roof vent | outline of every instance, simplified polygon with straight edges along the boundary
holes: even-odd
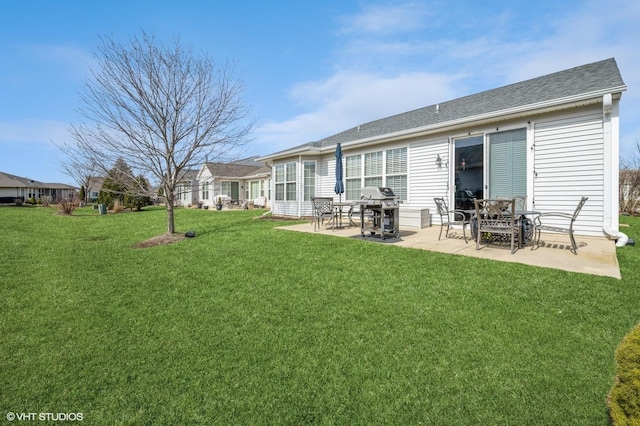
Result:
[[[435,109],[435,113],[439,113],[440,111],[440,105],[438,104],[436,104]]]

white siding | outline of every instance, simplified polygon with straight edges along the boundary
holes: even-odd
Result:
[[[199,183],[198,192],[198,202],[202,202],[203,206],[205,205],[211,207],[215,204],[214,195],[219,194],[219,184],[217,189],[215,186],[210,172],[208,167],[202,166],[197,178]],[[207,179],[209,182],[209,199],[202,199],[202,185]]]
[[[328,197],[335,196],[336,200],[338,199],[338,195],[336,195],[334,191],[335,185],[335,169],[336,159],[334,154],[327,154],[323,156],[315,159],[317,160],[316,167],[316,196]],[[308,210],[311,215],[311,207],[309,203]],[[343,157],[345,155],[343,150]]]
[[[291,200],[283,201],[275,200],[275,176],[272,171],[271,188],[272,199],[271,201],[273,214],[277,215],[297,217],[307,216],[311,216],[311,203],[304,200],[304,161],[316,161],[316,196],[327,196],[333,193],[333,186],[336,182],[329,182],[328,174],[329,167],[325,162],[321,161],[323,157],[317,156],[307,157],[296,157],[274,163],[272,169],[274,171],[276,165],[284,164],[296,162],[296,200]],[[333,159],[333,164],[335,164],[335,157],[331,156]],[[331,171],[331,180],[334,175]],[[328,155],[323,158],[328,158]]]
[[[408,202],[402,205],[400,209],[407,207],[419,209],[429,209],[432,223],[440,225],[440,218],[436,213],[436,209],[433,197],[443,197],[449,200],[449,179],[450,169],[444,164],[449,163],[449,146],[448,139],[441,138],[433,140],[411,143],[409,151],[409,175]],[[439,154],[443,163],[441,168],[436,167],[435,160]]]
[[[589,197],[575,224],[576,233],[591,235],[602,235],[604,184],[604,157],[602,111],[598,108],[578,112],[535,121],[534,170],[534,209],[541,211],[556,211],[572,213],[582,196]]]

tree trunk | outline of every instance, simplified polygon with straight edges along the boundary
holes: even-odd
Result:
[[[171,235],[175,232],[174,217],[174,205],[173,207],[174,202],[173,197],[169,198],[168,196],[166,201],[167,215],[167,224],[168,228],[167,232],[170,236]]]

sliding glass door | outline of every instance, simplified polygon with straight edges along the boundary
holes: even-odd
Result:
[[[454,205],[456,209],[462,209],[466,210],[474,208],[473,198],[484,199],[483,193],[484,165],[484,151],[483,147],[484,135],[479,135],[455,140],[455,151],[454,156],[455,160],[454,177]]]
[[[489,198],[509,196],[527,196],[526,151],[526,129],[517,129],[508,131],[492,133],[488,135],[489,147]]]
[[[517,129],[486,134],[486,147],[485,143],[485,135],[472,136],[456,139],[454,143],[454,157],[455,165],[453,169],[454,177],[453,193],[455,209],[474,209],[473,199],[492,198],[510,196],[527,196],[527,153],[526,128]]]

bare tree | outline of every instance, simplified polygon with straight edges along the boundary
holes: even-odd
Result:
[[[62,145],[57,145],[65,156],[65,159],[60,162],[60,169],[77,183],[79,187],[84,187],[85,191],[84,200],[79,200],[84,203],[88,203],[89,194],[88,192],[92,177],[94,177],[96,172],[98,169],[97,165],[90,162],[82,163],[83,160],[92,161],[84,156],[79,156],[74,153],[75,147],[68,144],[64,144]]]
[[[640,141],[636,141],[636,153],[622,163],[619,176],[619,198],[620,212],[635,214],[640,210]]]
[[[98,164],[105,173],[119,157],[124,159],[135,175],[129,177],[140,182],[140,173],[158,184],[166,201],[168,233],[174,233],[174,202],[176,198],[176,189],[188,170],[198,168],[206,158],[225,158],[246,141],[252,126],[247,120],[248,110],[244,105],[241,97],[243,86],[235,76],[233,64],[216,65],[205,55],[196,55],[191,48],[185,48],[177,38],[169,47],[161,45],[151,36],[143,32],[126,44],[119,43],[112,37],[103,37],[95,55],[98,66],[91,74],[82,91],[80,112],[88,122],[71,126],[70,132],[75,144],[65,144],[66,154],[82,164]],[[150,190],[141,186],[141,192]]]

